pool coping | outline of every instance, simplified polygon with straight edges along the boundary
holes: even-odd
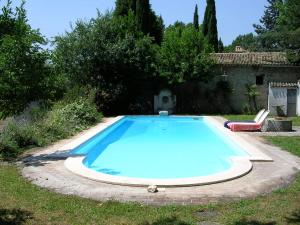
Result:
[[[245,151],[250,156],[236,157],[232,157],[230,158],[232,165],[230,169],[212,175],[188,178],[174,179],[149,179],[115,176],[95,171],[86,167],[83,163],[85,156],[72,156],[66,159],[64,163],[65,167],[71,172],[83,177],[93,180],[111,184],[142,187],[146,186],[155,185],[159,187],[175,187],[196,186],[224,182],[238,178],[247,174],[251,171],[253,166],[251,161],[256,161],[273,162],[272,158],[261,152],[256,146],[252,145],[247,141],[229,130],[222,127],[218,121],[211,117],[203,116],[171,116],[174,117],[200,117],[207,121],[220,132]],[[123,119],[126,116],[118,116],[104,125],[91,130],[84,135],[74,140],[70,143],[62,147],[61,150],[71,150],[79,146],[89,139]]]

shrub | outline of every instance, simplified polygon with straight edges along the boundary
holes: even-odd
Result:
[[[30,116],[23,120],[13,119],[4,129],[0,135],[0,156],[4,159],[8,159],[15,158],[25,150],[31,147],[37,147],[44,146],[60,139],[66,138],[92,125],[101,120],[102,116],[97,110],[96,106],[90,97],[80,97],[70,102],[70,97],[66,101],[65,99],[57,103],[55,103],[51,109],[47,111],[42,107],[35,107],[31,109]]]
[[[37,146],[38,144],[36,139],[35,138],[36,134],[35,133],[34,127],[29,124],[22,124],[18,122],[14,121],[12,121],[6,126],[0,135],[0,156],[5,159],[12,158],[16,157],[16,156],[22,152],[24,148],[27,148],[31,146]]]
[[[56,47],[53,53],[53,60],[56,70],[60,74],[65,74],[70,81],[71,85],[89,85],[97,89],[97,95],[96,102],[101,112],[105,114],[122,114],[128,107],[130,102],[135,98],[137,90],[142,90],[145,83],[152,79],[156,69],[155,64],[158,49],[157,45],[154,45],[151,37],[146,36],[141,32],[137,30],[136,21],[134,15],[130,14],[125,17],[113,17],[111,13],[107,13],[85,22],[79,21],[75,24],[74,29],[62,36],[55,39]]]

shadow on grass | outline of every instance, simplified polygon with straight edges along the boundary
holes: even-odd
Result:
[[[177,217],[171,217],[167,218],[161,218],[151,223],[147,222],[145,222],[139,225],[192,225],[189,223],[187,223],[178,219]]]
[[[27,211],[16,209],[11,210],[5,209],[0,209],[0,224],[3,225],[21,225],[26,223],[26,221],[33,218],[31,213]]]
[[[290,224],[300,224],[300,210],[297,210],[299,211],[293,213],[291,216],[287,217],[286,218],[287,223]]]

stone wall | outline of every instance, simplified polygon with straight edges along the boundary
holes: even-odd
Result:
[[[257,66],[218,66],[216,70],[218,74],[227,74],[226,78],[231,84],[233,88],[233,93],[230,99],[230,104],[234,111],[238,113],[242,112],[244,105],[248,102],[246,94],[246,84],[256,84],[256,76],[264,76],[263,83],[262,85],[257,85],[257,89],[260,94],[257,99],[258,107],[268,108],[268,100],[269,82],[297,82],[300,78],[300,67],[295,67]]]

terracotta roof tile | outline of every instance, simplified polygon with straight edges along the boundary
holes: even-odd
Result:
[[[282,82],[270,82],[270,86],[273,87],[296,87],[300,86],[300,80],[298,83],[294,83]]]
[[[286,53],[282,52],[248,52],[244,53],[214,53],[210,55],[215,59],[217,64],[226,65],[282,65],[280,66],[287,65],[292,65],[288,60],[286,56]]]

